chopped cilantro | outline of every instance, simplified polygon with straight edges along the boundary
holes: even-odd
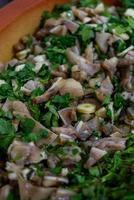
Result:
[[[59,167],[52,168],[51,167],[50,172],[55,175],[57,175],[61,174],[62,168],[61,166],[57,166]]]
[[[11,86],[8,84],[2,84],[0,87],[0,100],[6,99],[6,98],[14,96],[13,95],[13,94]]]
[[[24,141],[29,142],[33,141],[31,142],[37,142],[42,139],[47,137],[48,135],[48,131],[46,130],[40,129],[42,130],[37,131],[39,132],[29,133],[25,133],[24,136]]]
[[[82,49],[83,51],[86,47],[94,37],[94,33],[91,27],[87,25],[80,25],[79,29],[77,30],[76,34],[78,37],[81,44]]]
[[[49,71],[48,66],[42,65],[42,67],[39,72],[39,74],[38,72],[39,77],[43,78],[41,80],[41,82],[46,83],[52,78],[52,76],[50,70]]]
[[[57,107],[61,109],[62,108],[68,107],[70,103],[71,98],[70,94],[66,94],[61,96],[59,95],[57,95],[52,98],[52,103],[53,103],[57,106],[55,107],[59,106]]]
[[[47,43],[50,42],[51,46],[51,48],[56,47],[60,50],[62,49],[63,50],[69,47],[71,47],[75,45],[75,37],[71,35],[61,36],[51,35],[47,37],[45,37],[44,44],[47,42]]]
[[[17,72],[15,77],[19,80],[20,83],[24,84],[26,81],[34,79],[35,75],[35,72],[33,70],[33,64],[29,63],[26,63],[24,68],[18,72]]]
[[[1,118],[0,121],[0,150],[4,151],[3,150],[3,149],[6,150],[7,150],[8,147],[12,142],[15,137],[15,130],[12,124],[8,119],[8,121],[4,119]]]
[[[35,123],[32,119],[28,118],[22,118],[21,121],[21,126],[23,131],[27,133],[31,132],[33,129],[35,125]]]
[[[113,46],[116,52],[119,53],[126,49],[127,47],[127,45],[125,41],[123,40],[117,40],[117,41],[113,43]]]
[[[114,96],[114,107],[116,108],[120,108],[124,106],[125,105],[125,101],[121,94],[122,93],[116,93]]]
[[[69,4],[64,4],[62,5],[56,5],[54,9],[54,12],[60,13],[68,11],[71,9],[71,5]]]
[[[132,0],[122,0],[123,6],[125,6],[127,8],[134,8],[134,1]]]
[[[107,95],[104,99],[103,101],[103,105],[108,105],[111,101],[111,96]]]
[[[130,17],[127,17],[126,20],[128,22],[129,28],[130,26],[133,30],[134,28],[134,18]]]
[[[98,166],[93,166],[95,167],[91,167],[89,170],[89,172],[92,176],[96,177],[99,177],[100,175],[100,171]]]
[[[112,83],[114,86],[115,92],[121,92],[122,89],[120,85],[120,81],[118,77],[114,75],[112,78]]]
[[[51,127],[52,118],[53,114],[50,112],[46,112],[42,119],[44,125],[49,128],[50,127]]]
[[[83,7],[93,7],[91,6],[95,7],[99,1],[100,0],[80,0],[80,6]]]
[[[31,48],[33,43],[33,39],[32,35],[28,35],[27,38],[26,44],[28,48]]]
[[[37,176],[42,177],[44,176],[44,171],[43,167],[38,164],[35,164],[34,166],[36,170],[35,171],[37,175]]]
[[[6,200],[18,200],[18,199],[14,194],[13,192],[10,192],[7,197]]]
[[[53,65],[58,64],[63,64],[67,63],[67,58],[65,52],[66,48],[71,47],[75,45],[75,37],[70,35],[63,36],[59,36],[51,35],[47,37],[46,37],[44,41],[44,45],[46,45],[46,43],[50,43],[49,47],[46,48],[46,54],[49,60]]]
[[[130,30],[130,27],[127,27],[126,25],[126,27],[122,25],[117,25],[115,28],[115,33],[119,35],[125,33]]]
[[[107,113],[107,118],[108,116],[111,120],[112,116],[112,112],[111,109],[108,109],[106,115]]]
[[[86,43],[84,42],[89,42],[91,38],[92,39],[94,36],[94,34],[92,29],[90,29],[92,28],[87,25],[81,25],[80,29],[78,33],[79,37],[80,36],[82,40],[82,42]]]
[[[97,139],[101,138],[101,134],[102,135],[100,131],[98,131],[94,130],[92,133],[92,135],[96,137]]]

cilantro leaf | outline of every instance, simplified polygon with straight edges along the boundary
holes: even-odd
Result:
[[[82,25],[80,28],[80,30],[78,34],[81,36],[83,42],[87,42],[92,38],[94,37],[94,34],[92,30],[89,26],[85,25]]]
[[[35,125],[35,123],[32,119],[28,118],[22,118],[21,121],[21,126],[23,131],[27,133],[31,132],[33,129]]]
[[[117,25],[115,28],[116,35],[117,34],[119,35],[125,33],[130,30],[130,27],[126,27],[122,25]]]
[[[111,96],[107,95],[104,99],[103,101],[103,105],[108,105],[111,101]]]
[[[123,51],[127,48],[127,45],[125,41],[121,40],[117,40],[117,41],[113,43],[113,46],[116,52],[119,53]]]
[[[49,71],[48,66],[45,66],[43,63],[43,65],[39,72],[38,71],[38,76],[42,78],[41,81],[41,82],[46,83],[50,80],[52,76],[50,70]]]
[[[70,94],[66,94],[61,96],[59,95],[54,96],[52,100],[51,99],[52,103],[56,104],[56,107],[60,108],[58,109],[64,108],[69,106],[71,98]]]
[[[67,63],[67,58],[65,52],[66,48],[71,47],[75,45],[75,39],[76,39],[75,37],[70,35],[63,36],[49,35],[51,36],[46,37],[43,44],[44,44],[45,47],[46,43],[50,43],[49,47],[46,48],[46,54],[48,58],[52,64],[63,64]]]
[[[45,115],[43,116],[42,120],[45,126],[49,128],[53,126],[53,127],[57,127],[58,125],[59,117],[56,106],[51,103],[51,101],[50,101],[45,104],[45,108],[47,111]]]
[[[2,84],[0,87],[0,97],[1,101],[3,99],[5,99],[9,97],[13,96],[13,94],[12,89],[10,85],[6,83],[7,84]]]
[[[133,29],[134,29],[134,18],[130,17],[127,17],[126,20],[127,21],[129,26]]]
[[[28,35],[27,38],[26,44],[28,48],[31,48],[33,43],[33,39],[32,35]]]
[[[80,0],[80,6],[83,7],[91,7],[91,6],[95,7],[99,2],[99,0]]]
[[[124,106],[125,105],[125,101],[122,95],[120,94],[122,93],[116,93],[114,96],[114,107],[116,108],[120,108]]]
[[[26,133],[23,135],[24,141],[29,142],[33,141],[31,142],[37,142],[43,138],[46,138],[48,135],[48,131],[46,130],[40,129],[42,130],[37,131],[39,132],[33,133],[34,132],[30,133]]]
[[[86,25],[80,25],[80,26],[76,34],[78,37],[80,41],[82,49],[85,48],[86,48],[86,47],[90,42],[93,37],[94,39],[94,33],[90,26]]]
[[[13,192],[10,192],[7,197],[6,200],[18,200],[18,197],[17,199]]]
[[[33,70],[33,64],[29,63],[26,63],[24,68],[18,72],[17,73],[15,77],[16,78],[18,79],[21,84],[24,84],[26,81],[34,79],[35,75],[35,72]]]
[[[134,8],[134,1],[132,0],[122,0],[123,5],[128,8]]]
[[[62,36],[51,35],[47,37],[45,37],[44,44],[47,42],[50,42],[52,48],[53,47],[58,47],[56,48],[61,49],[63,50],[69,47],[71,47],[75,45],[75,38],[76,40],[75,36],[70,35]]]
[[[1,118],[0,121],[0,149],[2,150],[4,150],[2,149],[7,150],[8,147],[12,142],[15,137],[15,130],[12,124],[11,123],[11,122]]]

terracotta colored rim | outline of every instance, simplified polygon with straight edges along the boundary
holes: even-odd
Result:
[[[24,13],[37,5],[41,4],[43,0],[14,0],[14,1],[9,3],[5,8],[4,6],[1,10],[0,8],[0,31],[1,31],[10,24],[18,17]]]

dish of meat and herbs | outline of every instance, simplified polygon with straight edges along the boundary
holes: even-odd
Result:
[[[13,59],[4,65],[0,66],[2,73],[0,73],[0,188],[0,200],[43,200],[47,199],[58,200],[104,200],[115,199],[130,200],[134,199],[134,9],[130,8],[126,8],[105,7],[101,2],[94,5],[82,0],[80,4],[57,6],[52,13],[44,12],[41,21],[38,31],[32,36],[27,36],[21,39],[14,47],[15,54]]]

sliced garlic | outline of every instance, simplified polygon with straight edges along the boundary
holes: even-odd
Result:
[[[21,65],[17,65],[15,69],[16,72],[18,72],[24,69],[25,65],[26,64],[19,64]]]
[[[88,103],[87,104],[85,103],[86,104],[81,104],[77,106],[77,111],[80,113],[88,114],[95,113],[96,109],[96,105]]]
[[[24,49],[26,50],[19,51],[16,55],[16,57],[20,60],[21,60],[25,59],[28,54],[30,51],[30,49]]]

